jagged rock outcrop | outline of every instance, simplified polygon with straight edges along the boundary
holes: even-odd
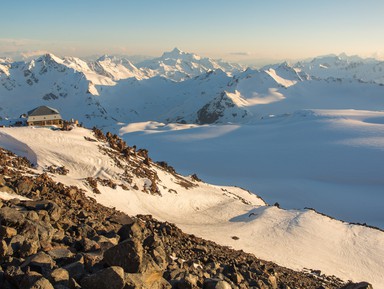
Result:
[[[223,121],[234,121],[239,119],[243,119],[248,116],[248,111],[243,107],[238,106],[233,99],[229,96],[227,92],[222,92],[222,93],[206,104],[200,109],[197,112],[197,116],[196,123],[201,124],[209,124],[218,122]]]

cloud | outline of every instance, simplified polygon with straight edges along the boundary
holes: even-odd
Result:
[[[25,51],[20,53],[23,58],[27,58],[43,55],[49,53],[48,51],[44,50],[37,50],[35,51]]]
[[[251,54],[247,52],[232,52],[228,54],[231,54],[229,55],[242,56],[248,56]]]
[[[367,56],[370,57],[371,57],[378,60],[384,60],[384,51],[377,51],[369,55]]]
[[[20,39],[4,38],[0,38],[0,48],[3,49],[15,50],[25,46],[31,43],[31,40],[27,39]]]
[[[26,60],[48,53],[47,49],[51,49],[51,45],[46,41],[37,40],[33,39],[26,39],[0,38],[0,56],[5,56],[13,59],[14,60]]]

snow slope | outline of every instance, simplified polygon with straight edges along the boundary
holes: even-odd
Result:
[[[279,202],[283,207],[294,208],[311,207],[335,217],[352,222],[366,223],[384,228],[384,217],[382,206],[384,199],[384,181],[382,175],[384,168],[384,112],[353,110],[320,110],[310,111],[306,110],[290,114],[270,115],[246,125],[232,124],[228,125],[178,126],[155,123],[130,124],[121,128],[120,133],[129,143],[147,147],[155,160],[166,160],[184,174],[198,173],[203,179],[213,183],[232,184],[247,188],[261,195],[270,203]]]
[[[39,171],[49,165],[65,165],[69,170],[69,175],[54,177],[65,184],[77,185],[87,190],[89,195],[105,205],[113,206],[130,214],[151,214],[157,218],[175,223],[187,232],[227,245],[250,252],[261,258],[277,262],[282,265],[296,269],[310,268],[322,270],[323,273],[335,275],[346,280],[350,279],[356,281],[365,280],[372,283],[375,288],[383,288],[384,232],[366,227],[344,223],[316,213],[310,210],[283,210],[276,207],[266,206],[264,202],[255,195],[235,187],[214,186],[169,173],[154,165],[150,167],[156,171],[159,177],[158,185],[162,196],[144,193],[140,189],[146,185],[147,180],[136,177],[133,182],[139,185],[139,191],[130,186],[127,190],[98,186],[102,194],[94,195],[82,180],[87,176],[110,178],[120,183],[120,170],[110,158],[99,150],[99,145],[104,146],[101,142],[88,142],[84,137],[94,138],[89,130],[78,128],[68,132],[56,131],[45,128],[23,128],[0,128],[0,145],[12,150],[15,146],[18,153],[26,156],[35,155]],[[163,128],[159,131],[182,132],[189,134],[189,141],[196,147],[195,140],[212,138],[212,134],[205,130],[211,130],[216,133],[216,138],[236,131],[240,126],[221,126],[218,133],[212,126],[192,126],[179,124],[171,128]],[[368,124],[367,118],[360,113],[349,112],[350,115],[357,115],[355,121],[362,118],[369,127],[375,124]],[[380,114],[371,114],[369,119],[379,123],[384,116]],[[126,127],[126,132],[142,129],[144,124]],[[182,186],[183,181],[192,182],[193,186]],[[152,130],[159,124],[153,123],[146,126]],[[187,155],[183,162],[187,162],[195,156]],[[334,117],[331,112],[325,112],[331,120]],[[214,151],[214,146],[205,146],[205,149]],[[227,158],[228,166],[232,166],[231,159]],[[148,135],[161,135],[161,132],[153,133]],[[234,240],[232,236],[237,236],[239,240]],[[184,141],[188,135],[183,135]]]

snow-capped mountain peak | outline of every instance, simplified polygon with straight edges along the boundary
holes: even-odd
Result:
[[[36,62],[42,62],[47,64],[52,63],[62,64],[63,62],[63,60],[55,55],[51,53],[47,53],[37,58]]]
[[[216,60],[199,56],[193,53],[186,53],[175,47],[172,51],[163,53],[161,57],[141,62],[136,65],[140,68],[149,68],[152,75],[159,75],[176,81],[180,81],[200,75],[211,70],[221,69],[228,73],[233,73],[241,71],[243,69],[240,65],[228,63],[220,60]]]
[[[179,49],[180,48],[175,47],[172,51],[168,52],[164,52],[162,56],[164,58],[178,58],[180,55],[187,54]]]
[[[109,54],[105,54],[101,56],[95,61],[100,61],[98,62],[105,61],[110,61],[108,62],[116,61],[117,59],[117,57],[108,55]]]
[[[177,48],[174,48],[172,51],[168,52],[164,52],[161,58],[165,60],[167,59],[171,59],[185,61],[198,61],[202,59],[201,57],[193,53],[188,53],[181,50]]]

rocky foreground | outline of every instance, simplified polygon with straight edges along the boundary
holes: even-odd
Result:
[[[84,192],[75,187],[68,187],[51,179],[47,173],[37,174],[28,160],[16,156],[6,150],[0,149],[0,192],[5,192],[11,195],[17,194],[30,200],[22,200],[15,198],[0,201],[0,288],[71,289],[84,288],[88,289],[175,288],[179,289],[206,288],[275,288],[305,288],[322,289],[326,288],[361,289],[373,288],[368,283],[346,284],[335,277],[323,276],[318,270],[308,273],[298,272],[258,259],[253,255],[221,246],[209,241],[184,233],[173,224],[158,221],[149,216],[141,216],[130,217],[112,208],[108,208],[85,196]],[[62,173],[64,169],[57,171],[51,170],[50,173]]]

